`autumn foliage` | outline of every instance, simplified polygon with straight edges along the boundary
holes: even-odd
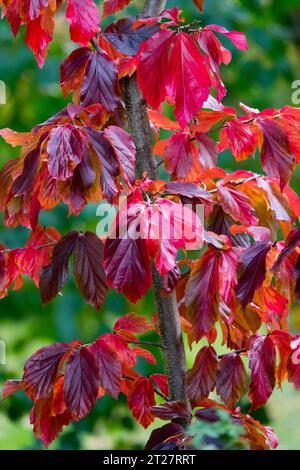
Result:
[[[31,231],[26,245],[15,250],[0,244],[0,297],[21,288],[24,275],[30,276],[40,290],[42,305],[51,301],[64,289],[71,263],[75,283],[86,302],[100,310],[109,288],[122,293],[134,304],[152,287],[153,265],[164,281],[161,297],[176,293],[182,329],[187,344],[198,348],[194,363],[186,374],[186,387],[189,403],[171,398],[167,375],[160,370],[147,378],[134,369],[140,356],[155,365],[155,357],[139,336],[152,331],[159,338],[161,334],[156,313],[152,321],[135,313],[128,313],[117,320],[112,332],[102,335],[89,344],[79,342],[51,344],[37,351],[27,360],[21,380],[8,380],[3,391],[4,398],[22,388],[33,402],[30,418],[35,434],[47,447],[69,423],[84,418],[103,395],[108,394],[117,400],[121,393],[125,395],[133,417],[145,428],[157,418],[170,422],[152,434],[146,448],[183,448],[192,439],[187,426],[192,419],[206,419],[204,413],[212,409],[224,410],[243,428],[242,439],[250,449],[274,448],[279,444],[274,431],[252,418],[251,412],[267,403],[275,387],[287,379],[300,389],[299,339],[288,331],[288,315],[293,303],[300,301],[300,229],[296,227],[300,214],[300,200],[289,184],[300,157],[300,110],[287,106],[277,109],[258,110],[242,103],[235,109],[221,104],[227,92],[221,77],[221,66],[231,63],[232,53],[222,44],[225,37],[241,52],[249,49],[243,32],[231,31],[217,25],[187,24],[178,8],[164,10],[156,17],[124,17],[101,30],[99,8],[93,0],[1,0],[2,13],[16,36],[23,25],[26,29],[25,41],[32,50],[40,67],[44,64],[53,33],[57,11],[64,12],[70,27],[70,37],[78,46],[61,64],[60,83],[64,97],[72,93],[73,101],[27,134],[3,128],[0,134],[9,145],[21,147],[20,157],[5,164],[0,173],[0,206],[7,227],[25,226]],[[127,125],[121,82],[134,75],[147,106],[153,141],[153,153],[169,175],[169,181],[153,180],[145,173],[142,179],[137,179],[135,141]],[[101,239],[93,232],[59,234],[55,228],[39,226],[39,213],[65,203],[71,214],[78,215],[88,203],[104,200],[117,205],[122,194],[127,196],[127,206],[121,206],[113,224],[116,235]],[[230,174],[219,166],[219,154],[228,149],[239,164],[239,170]],[[102,19],[126,7],[131,0],[103,0]],[[264,175],[243,170],[243,161],[258,154]],[[172,227],[170,238],[156,238],[158,227],[167,223]],[[242,413],[237,403],[247,394],[250,402],[249,413]],[[219,355],[215,342],[219,338],[228,351]],[[172,119],[163,114],[166,102],[175,112]],[[198,204],[204,207],[204,220],[200,220],[195,209]],[[161,130],[169,131],[170,138],[160,139]],[[138,238],[129,236],[138,227],[142,236]],[[201,12],[203,1],[193,0]],[[208,397],[214,390],[220,401]],[[183,207],[185,212],[183,233]]]

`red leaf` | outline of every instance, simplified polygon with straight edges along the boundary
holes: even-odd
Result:
[[[270,177],[277,178],[280,180],[280,185],[281,191],[288,184],[291,178],[293,171],[294,158],[292,154],[287,136],[281,127],[273,120],[263,119],[259,119],[259,123],[263,133],[263,144],[261,152],[261,162],[263,168]]]
[[[150,363],[155,365],[157,362],[155,357],[149,350],[136,346],[135,345],[132,349],[132,350],[137,356],[142,357]]]
[[[26,31],[25,42],[32,50],[35,55],[38,65],[41,69],[43,66],[47,55],[48,49],[48,44],[52,41],[53,37],[53,33],[54,23],[51,10],[49,9],[44,10],[40,16],[27,24]]]
[[[222,131],[220,135],[220,151],[222,151],[229,146],[232,153],[237,160],[237,161],[241,161],[247,159],[250,155],[254,154],[257,144],[257,139],[256,135],[247,123],[242,122],[237,119],[231,119],[226,123],[226,127]]]
[[[154,416],[163,420],[172,420],[176,419],[189,420],[190,416],[190,413],[186,406],[184,402],[180,401],[173,401],[171,402],[167,402],[160,405],[154,406],[151,409]]]
[[[209,396],[210,392],[214,389],[216,381],[216,377],[218,362],[217,355],[213,347],[204,346],[197,354],[193,367],[189,371],[187,375],[187,389],[188,395],[194,407],[195,405]]]
[[[83,348],[73,351],[67,363],[64,376],[64,398],[74,420],[79,420],[86,416],[91,410],[97,401],[99,385],[100,385],[99,367],[93,354],[86,348]]]
[[[167,89],[167,93],[173,101],[175,105],[175,116],[183,129],[200,109],[209,96],[210,80],[205,64],[204,59],[196,43],[192,37],[185,33],[180,32],[175,37],[173,41],[173,46],[169,60],[169,65]]]
[[[164,374],[153,374],[152,373],[151,378],[155,383],[161,391],[165,396],[169,396],[169,395],[168,376]]]
[[[179,132],[172,135],[166,148],[164,153],[166,170],[171,174],[177,179],[186,177],[192,167],[194,154],[194,148],[193,144],[190,139],[190,134],[187,132]]]
[[[109,343],[105,342],[101,337],[93,343],[88,349],[94,356],[99,369],[100,382],[105,391],[113,396],[113,398],[117,399],[120,391],[121,380],[122,376],[122,365],[118,356]]]
[[[199,261],[195,263],[192,269],[191,275],[187,284],[185,295],[187,310],[187,317],[193,326],[193,332],[198,342],[204,334],[209,332],[218,318],[219,288],[219,258],[217,250],[209,248]]]
[[[61,413],[53,413],[53,400],[54,402],[53,393],[49,397],[40,399],[35,404],[31,411],[30,416],[30,421],[34,426],[33,430],[36,437],[42,441],[46,448],[57,438],[63,427],[68,425],[72,419],[71,415],[69,411],[65,411]]]
[[[205,28],[222,34],[229,38],[233,43],[239,50],[248,50],[248,47],[246,38],[244,33],[237,31],[229,31],[225,28],[221,26],[213,24],[209,25],[208,24]]]
[[[276,375],[278,382],[279,386],[281,386],[282,381],[286,378],[287,372],[288,363],[290,358],[291,352],[291,344],[292,336],[286,331],[280,330],[276,330],[270,333],[270,337],[277,348],[279,354],[280,360],[279,364],[276,371]]]
[[[204,0],[193,0],[194,4],[196,5],[200,12],[204,11],[203,10],[203,8]]]
[[[203,244],[203,228],[202,223],[198,215],[187,206],[178,204],[165,199],[157,199],[156,204],[150,205],[146,204],[145,208],[141,208],[141,232],[146,241],[149,254],[154,260],[156,266],[160,274],[164,275],[174,268],[176,262],[176,258],[179,248],[190,249],[200,249]]]
[[[72,254],[76,244],[79,234],[77,231],[73,231],[61,239],[55,246],[52,256],[52,262],[42,270],[40,277],[40,282],[39,284],[42,302],[44,304],[46,304],[52,300],[60,291],[64,286],[67,280],[69,259]]]
[[[270,249],[272,244],[270,241],[265,240],[263,241],[254,242],[249,248],[246,248],[241,257],[239,263],[239,279],[236,288],[236,294],[243,307],[252,301],[256,289],[258,289],[262,284],[266,275],[266,257]]]
[[[250,392],[249,394],[253,410],[265,404],[272,393],[275,385],[275,376],[276,354],[275,348],[272,340],[270,337],[262,335],[255,335],[252,339],[248,353],[249,361],[249,365],[251,372],[251,377]]]
[[[73,41],[78,43],[83,46],[87,46],[92,38],[99,32],[100,28],[100,16],[98,8],[93,0],[68,0],[68,5],[66,11],[66,17],[70,25],[70,36]]]
[[[217,164],[217,158],[218,154],[216,145],[212,138],[203,133],[196,132],[196,137],[199,148],[198,154],[198,158],[200,162],[203,169],[209,169],[214,168]]]
[[[74,263],[73,267],[75,280],[78,287],[86,302],[92,305],[97,309],[99,309],[103,303],[107,292],[107,286],[103,269],[103,243],[97,236],[97,235],[91,232],[85,232],[84,234],[80,233],[78,237],[74,252]]]
[[[59,126],[54,128],[53,128],[49,135],[49,140],[47,145],[48,161],[48,167],[50,175],[54,178],[60,180],[65,180],[72,176],[74,169],[81,161],[83,152],[83,145],[82,136],[74,126]]]
[[[235,220],[246,226],[258,224],[258,220],[255,215],[255,211],[249,198],[246,194],[239,190],[234,188],[229,185],[225,185],[221,180],[217,184],[218,197],[222,206],[223,210]]]
[[[124,330],[132,333],[139,334],[145,333],[153,330],[154,328],[153,324],[144,316],[138,314],[132,313],[128,313],[128,314],[118,319],[114,327],[114,331],[118,333],[122,334]]]
[[[124,181],[129,185],[133,185],[135,178],[135,161],[136,151],[133,139],[130,134],[126,132],[119,127],[115,126],[109,126],[104,130],[104,134],[106,138],[111,144],[114,150],[119,163],[119,164]]]
[[[51,391],[54,385],[60,364],[66,353],[71,350],[71,346],[66,343],[56,343],[49,346],[44,347],[33,354],[28,360],[25,365],[23,379],[23,388],[32,400],[36,400],[47,397]]]
[[[122,365],[128,369],[132,369],[136,365],[137,361],[136,353],[129,346],[124,337],[117,333],[112,334],[106,334],[100,338],[107,343],[113,350],[117,355]]]
[[[99,103],[110,113],[114,112],[117,108],[120,102],[120,94],[118,86],[118,75],[116,67],[114,63],[104,51],[100,52],[90,52],[90,59],[85,70],[85,75],[81,86],[80,93],[81,102],[83,106],[88,106],[92,104]]]
[[[174,35],[172,31],[164,29],[158,32],[142,45],[138,58],[137,67],[137,80],[144,97],[153,108],[158,108],[161,103],[165,98],[166,94],[166,86],[168,74],[168,61],[169,51]]]
[[[41,10],[45,7],[46,7],[49,2],[49,0],[16,0],[18,1],[14,2],[19,4],[19,13],[23,21],[27,23],[35,19],[40,16]],[[12,2],[7,2],[10,3],[14,3]]]
[[[23,389],[23,384],[21,380],[7,380],[4,385],[3,389],[2,390],[2,399],[4,400],[16,392]]]
[[[131,0],[104,0],[103,7],[103,13],[102,18],[114,14],[116,11],[121,10],[130,3]]]
[[[128,396],[128,404],[134,418],[145,428],[146,428],[153,422],[154,418],[151,409],[155,404],[154,392],[154,388],[152,383],[150,379],[141,376],[138,380],[136,380]]]
[[[230,408],[234,410],[237,403],[247,391],[248,386],[247,379],[247,374],[242,360],[238,354],[232,353],[228,353],[218,362],[218,369],[216,379],[216,389],[223,402]]]

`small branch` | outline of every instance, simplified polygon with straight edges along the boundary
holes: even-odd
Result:
[[[53,241],[53,242],[46,243],[38,246],[32,247],[31,248],[38,250],[52,246],[56,245],[57,241]],[[1,250],[0,251],[0,252],[4,254],[9,253],[15,249],[6,248]]]
[[[141,345],[146,345],[161,348],[163,349],[163,345],[161,343],[157,343],[149,341],[138,340],[138,341],[127,340],[128,343],[132,344]]]
[[[92,38],[90,41],[95,50],[99,53],[103,52],[101,50],[101,49],[98,44],[95,38]]]
[[[228,352],[218,356],[218,359],[221,359],[227,355],[233,352],[233,353],[237,354],[241,354],[247,352],[248,350],[248,348],[244,348],[240,349]]]
[[[261,177],[261,175],[256,174],[248,178],[244,179],[240,181],[229,181],[227,182],[233,186],[236,186],[250,182],[257,179]],[[214,189],[207,191],[212,194],[217,192],[217,188]]]

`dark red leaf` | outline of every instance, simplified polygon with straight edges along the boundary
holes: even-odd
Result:
[[[204,346],[197,354],[193,367],[189,371],[187,375],[187,390],[189,398],[194,406],[205,398],[207,398],[215,386],[218,361],[217,355],[213,347]]]
[[[116,179],[119,174],[119,167],[117,159],[116,154],[109,141],[105,138],[104,133],[95,129],[91,128],[86,128],[87,133],[91,144],[96,154],[100,161],[102,169],[101,174],[101,184],[102,190],[106,197],[109,202],[112,202],[118,192],[116,184]]]
[[[97,103],[101,104],[108,112],[114,112],[117,108],[120,102],[120,94],[118,86],[118,75],[116,67],[114,63],[106,53],[103,51],[101,52],[90,52],[90,59],[86,67],[84,79],[80,91],[80,97],[83,106],[86,106]]]
[[[132,56],[138,53],[140,47],[142,43],[150,38],[159,31],[160,27],[156,24],[150,25],[142,25],[137,28],[131,27],[138,18],[139,17],[127,17],[119,20],[111,24],[107,27],[102,35],[119,51],[124,54]]]
[[[192,167],[194,154],[194,148],[193,144],[190,139],[190,134],[187,132],[179,132],[172,135],[166,148],[164,153],[166,170],[170,173],[177,179],[186,177]]]
[[[16,178],[13,184],[13,193],[15,196],[26,195],[32,188],[34,178],[38,170],[40,163],[40,148],[38,147],[30,152],[25,158],[24,163],[23,170],[21,174]]]
[[[216,379],[216,389],[223,402],[230,408],[234,410],[237,403],[247,391],[248,386],[247,379],[247,374],[241,357],[237,354],[233,353],[228,353],[218,362],[218,369]]]
[[[66,367],[64,377],[64,398],[74,420],[78,420],[83,418],[91,411],[97,400],[100,381],[99,367],[93,354],[86,348],[81,348],[74,351],[69,358]]]
[[[71,350],[70,344],[64,343],[56,343],[49,346],[44,347],[33,354],[27,361],[25,365],[23,379],[23,385],[24,389],[31,399],[36,400],[47,397],[53,388],[61,361],[67,352]]]
[[[294,228],[288,235],[285,241],[285,246],[283,250],[280,253],[277,259],[274,264],[271,268],[271,272],[277,269],[280,265],[285,257],[292,253],[298,246],[300,243],[300,228]]]
[[[122,220],[124,215],[125,221],[118,219],[116,227],[116,234],[111,238],[107,237],[104,248],[104,267],[109,287],[116,288],[120,293],[121,291],[134,303],[142,297],[152,285],[152,275],[151,264],[145,239],[141,238],[131,237],[130,233],[140,225],[139,213],[135,211],[134,215],[127,217],[127,213],[121,213]]]
[[[74,169],[80,162],[82,158],[84,144],[81,135],[75,127],[71,126],[59,126],[54,128],[53,128],[49,135],[49,140],[47,145],[48,161],[48,169],[51,176],[56,179],[61,180],[65,180],[72,176]]]
[[[152,408],[155,404],[154,392],[154,388],[152,383],[150,379],[144,377],[140,377],[140,378],[136,380],[128,396],[128,404],[134,418],[146,429],[153,421],[154,417],[151,411]]]
[[[61,63],[60,72],[60,83],[64,96],[66,97],[70,91],[74,91],[81,87],[80,86],[84,76],[86,67],[91,57],[91,50],[86,47],[76,49]]]
[[[276,354],[275,348],[272,339],[268,336],[257,334],[252,339],[248,353],[249,361],[249,365],[251,372],[251,377],[250,392],[249,394],[253,410],[265,404],[271,395],[275,385],[275,376]]]
[[[120,169],[124,180],[128,185],[133,185],[135,178],[135,161],[136,151],[133,139],[130,134],[125,131],[119,127],[115,126],[109,126],[104,130],[104,134],[106,138],[111,144],[114,150],[119,163]]]
[[[266,276],[266,257],[271,247],[272,243],[268,240],[255,242],[248,248],[246,248],[241,257],[239,263],[239,279],[236,288],[236,294],[243,307],[252,301],[255,290],[261,286]]]
[[[171,293],[176,287],[177,284],[181,277],[181,272],[178,266],[176,265],[173,269],[166,274],[164,276],[164,287],[162,293],[163,295],[167,295]]]
[[[46,304],[52,300],[59,293],[66,283],[68,275],[68,271],[69,259],[73,252],[80,232],[73,231],[64,237],[56,244],[52,254],[52,260],[51,264],[43,268],[40,276],[40,280],[39,284],[42,302],[44,304]]]
[[[185,296],[185,300],[187,308],[187,314],[188,320],[193,324],[193,333],[198,342],[204,334],[209,332],[218,318],[219,290],[219,258],[218,251],[210,247],[198,262],[194,264],[189,280],[186,287]]]
[[[99,370],[100,382],[105,391],[113,396],[113,398],[117,399],[120,391],[120,387],[122,375],[122,365],[116,353],[110,345],[100,337],[100,338],[93,343],[89,348],[89,350],[94,356]]]
[[[97,236],[97,235],[91,232],[85,232],[84,234],[80,233],[78,237],[74,252],[74,261],[73,270],[76,283],[81,293],[87,302],[92,305],[97,309],[99,309],[103,303],[107,292],[107,286],[103,269],[103,243]]]
[[[169,423],[157,429],[153,430],[147,443],[145,447],[145,450],[149,450],[157,448],[157,446],[168,440],[174,436],[174,437],[184,432],[184,428],[178,424],[170,423]]]
[[[180,401],[173,401],[171,402],[167,402],[163,404],[151,407],[151,410],[154,416],[163,420],[181,419],[187,421],[190,417],[190,413],[186,406],[184,402]]]

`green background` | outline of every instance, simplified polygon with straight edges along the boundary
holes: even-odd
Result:
[[[249,52],[236,51],[225,38],[223,43],[233,50],[233,59],[231,65],[222,68],[223,79],[229,91],[223,103],[237,107],[240,101],[257,108],[280,107],[286,104],[291,105],[292,82],[300,78],[299,56],[300,48],[300,0],[223,0],[206,0],[203,24],[215,23],[245,32],[249,43]],[[0,339],[7,344],[7,364],[0,367],[0,387],[6,378],[19,378],[26,360],[37,348],[53,342],[80,339],[84,342],[91,341],[100,334],[110,330],[118,316],[133,311],[152,317],[154,309],[151,292],[136,305],[131,305],[124,297],[112,292],[99,312],[83,303],[71,277],[61,296],[45,308],[41,307],[39,293],[30,280],[26,281],[23,289],[0,301]],[[59,85],[59,64],[76,46],[69,41],[66,21],[62,12],[56,18],[55,41],[51,44],[48,58],[43,69],[39,70],[32,54],[24,44],[24,30],[17,40],[13,38],[5,20],[0,23],[0,80],[5,81],[7,89],[7,105],[0,105],[0,128],[8,127],[21,131],[27,131],[57,112],[65,105]],[[151,430],[145,431],[132,420],[124,399],[115,402],[111,397],[103,397],[97,404],[92,412],[83,420],[68,427],[49,449],[117,449],[142,448]],[[288,384],[284,384],[283,393],[277,389],[267,407],[259,412],[259,417],[273,426],[280,436],[280,449],[300,449],[300,431],[299,427],[300,397]],[[39,449],[43,446],[34,437],[29,424],[29,413],[31,403],[24,393],[20,392],[0,405],[0,449]],[[97,222],[96,207],[92,205],[86,208],[79,218],[67,218],[67,207],[60,207],[48,213],[42,213],[41,223],[54,226],[63,234],[72,228],[95,231]],[[6,229],[1,219],[0,242],[10,247],[20,247],[29,234],[25,228]],[[176,5],[183,9],[188,22],[201,16],[191,0],[174,1],[170,0],[167,7]],[[0,140],[0,167],[8,159],[18,155],[18,149],[13,149]],[[149,366],[143,358],[139,363],[139,371],[148,374],[163,369],[160,355],[157,353],[158,367]],[[230,155],[223,153],[218,163],[229,171],[239,168]],[[142,1],[135,1],[126,10],[126,14],[134,14],[141,9]],[[295,329],[299,326],[300,312],[295,308],[292,313],[291,327]],[[258,170],[257,161],[242,162],[243,167]],[[300,189],[299,175],[297,171],[292,182],[296,190]],[[194,351],[187,354],[190,366],[194,355]],[[105,24],[114,19],[110,17]]]

